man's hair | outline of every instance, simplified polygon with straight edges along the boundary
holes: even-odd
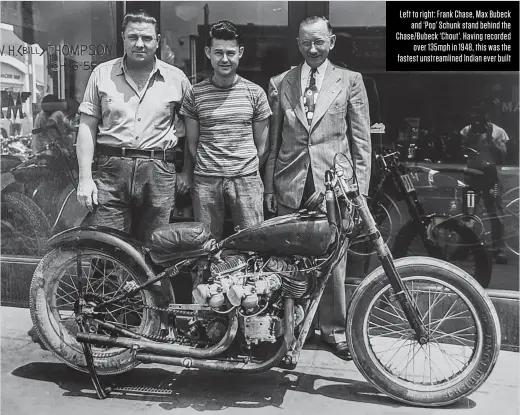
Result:
[[[302,27],[304,26],[316,23],[321,21],[325,22],[330,35],[334,34],[333,33],[333,29],[331,25],[329,20],[323,16],[309,16],[302,20],[300,24],[298,30],[298,34]]]
[[[134,23],[148,23],[153,24],[155,29],[156,35],[160,34],[159,33],[159,26],[157,20],[147,12],[143,9],[139,9],[128,13],[124,16],[122,24],[122,33],[124,33],[129,23],[133,22]]]
[[[215,23],[210,27],[208,36],[207,41],[207,47],[211,48],[213,39],[226,40],[236,40],[239,46],[243,46],[242,39],[236,26],[232,23],[226,20],[222,20]]]

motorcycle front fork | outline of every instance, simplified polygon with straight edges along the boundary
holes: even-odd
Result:
[[[410,325],[415,333],[416,340],[421,344],[426,344],[428,341],[428,332],[421,318],[421,315],[408,290],[401,278],[395,266],[393,258],[377,227],[374,219],[367,205],[365,198],[356,191],[348,196],[357,206],[364,225],[368,232],[369,239],[370,239],[392,288],[394,292],[394,297],[399,303]]]

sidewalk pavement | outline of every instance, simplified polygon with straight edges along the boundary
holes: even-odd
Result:
[[[356,415],[375,414],[419,414],[518,415],[520,405],[520,354],[502,351],[492,374],[483,386],[474,393],[449,407],[428,409],[405,406],[382,395],[363,378],[352,362],[344,362],[328,352],[318,349],[319,343],[312,344],[302,352],[300,362],[294,371],[278,369],[256,375],[228,374],[184,369],[171,366],[143,365],[116,378],[116,382],[153,388],[172,389],[168,396],[115,393],[105,401],[97,400],[89,376],[70,369],[34,342],[28,333],[32,326],[28,309],[1,307],[1,414],[6,415],[73,415],[166,414],[194,414],[198,412],[217,412],[222,415],[235,414],[351,414]]]

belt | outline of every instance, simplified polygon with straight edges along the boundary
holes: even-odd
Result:
[[[115,147],[103,145],[98,145],[97,151],[99,155],[109,156],[116,157],[135,158],[156,159],[164,161],[173,163],[176,159],[176,151],[172,149],[168,150],[159,149],[153,150],[146,150],[122,147]]]

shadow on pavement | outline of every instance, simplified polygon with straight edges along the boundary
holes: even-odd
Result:
[[[145,388],[170,390],[171,394],[158,396],[151,393],[127,393],[113,392],[108,399],[116,399],[155,402],[165,410],[170,410],[190,407],[199,411],[212,411],[230,408],[244,408],[281,407],[287,390],[313,395],[319,395],[334,399],[383,405],[397,408],[403,405],[381,394],[367,382],[334,377],[330,377],[293,371],[273,370],[258,374],[233,374],[184,369],[178,373],[159,368],[146,368],[140,367],[124,374],[104,377],[100,378],[104,385],[131,386]],[[89,375],[72,369],[64,364],[47,362],[36,362],[19,367],[11,373],[17,377],[53,383],[65,391],[64,396],[79,396],[97,399]],[[445,409],[469,409],[475,407],[475,401],[465,398]]]
[[[27,334],[31,339],[34,343],[38,344],[42,350],[48,350],[46,346],[43,343],[38,335],[36,328],[33,326],[27,333]]]

